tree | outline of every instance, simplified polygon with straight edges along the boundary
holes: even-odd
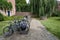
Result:
[[[24,7],[26,4],[26,0],[15,0],[16,2],[16,11],[21,11],[21,7]]]
[[[56,0],[32,0],[34,1],[30,0],[31,8],[31,9],[34,15],[35,13],[38,17],[43,16],[49,15],[49,16],[53,15],[51,14],[54,13],[56,9],[56,4],[57,4]]]
[[[9,2],[7,8],[7,10],[12,10],[12,6],[11,2]]]
[[[12,9],[12,5],[11,2],[7,2],[6,0],[0,0],[0,9],[5,11],[6,13],[6,10],[11,10]]]

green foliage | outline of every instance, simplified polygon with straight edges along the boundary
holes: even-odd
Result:
[[[0,9],[2,10],[6,10],[4,11],[9,10],[11,10],[12,9],[12,5],[9,1],[8,3],[7,0],[0,0]]]
[[[4,16],[0,13],[0,21],[3,21],[4,20]]]
[[[30,6],[28,3],[27,5],[26,5],[23,7],[21,7],[21,12],[30,12],[31,11]]]
[[[15,0],[16,2],[16,11],[23,12],[30,12],[31,11],[30,4],[28,4],[27,5],[26,0]]]
[[[54,13],[55,12],[57,3],[56,0],[32,0],[34,1],[30,0],[31,6],[31,10],[33,11],[30,11],[34,14],[35,14],[40,17],[41,16],[43,16],[47,15],[51,16],[53,12]]]
[[[24,7],[26,5],[26,1],[24,0],[15,0],[16,2],[16,11],[21,11],[21,7]]]
[[[12,6],[11,2],[9,2],[7,8],[7,10],[12,10]]]
[[[57,10],[55,13],[55,15],[59,16],[60,18],[60,10]]]
[[[6,21],[11,20],[9,21],[16,19],[18,20],[24,17],[22,16],[8,16],[10,17],[6,16],[4,17],[4,21]]]
[[[31,10],[32,13],[36,15],[40,14],[39,13],[39,0],[30,0]]]
[[[4,17],[4,21],[13,20],[15,18],[6,16]]]

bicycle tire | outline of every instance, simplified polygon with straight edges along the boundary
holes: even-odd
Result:
[[[7,36],[11,36],[13,34],[13,30],[11,28],[10,30],[8,25],[7,28],[6,26],[3,30],[3,33],[5,37]],[[4,29],[8,28],[8,31],[7,29],[8,32],[5,31],[7,30]]]

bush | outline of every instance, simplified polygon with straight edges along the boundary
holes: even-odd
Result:
[[[57,11],[57,14],[60,18],[60,11]]]
[[[23,16],[8,16],[10,17],[6,16],[4,17],[4,21],[10,21],[16,19],[18,20],[19,19],[23,18]]]
[[[13,20],[15,18],[6,16],[4,17],[4,21]]]
[[[60,17],[60,10],[56,10],[53,14],[52,12],[52,17]]]
[[[4,16],[0,13],[0,21],[3,21],[4,20]]]

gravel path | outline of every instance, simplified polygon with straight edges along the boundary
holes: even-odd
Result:
[[[57,40],[59,39],[52,34],[48,32],[40,22],[39,20],[33,19],[32,19],[31,23],[31,27],[29,33],[28,34],[24,34],[20,35],[21,34],[16,33],[9,37],[4,39],[5,40]]]

